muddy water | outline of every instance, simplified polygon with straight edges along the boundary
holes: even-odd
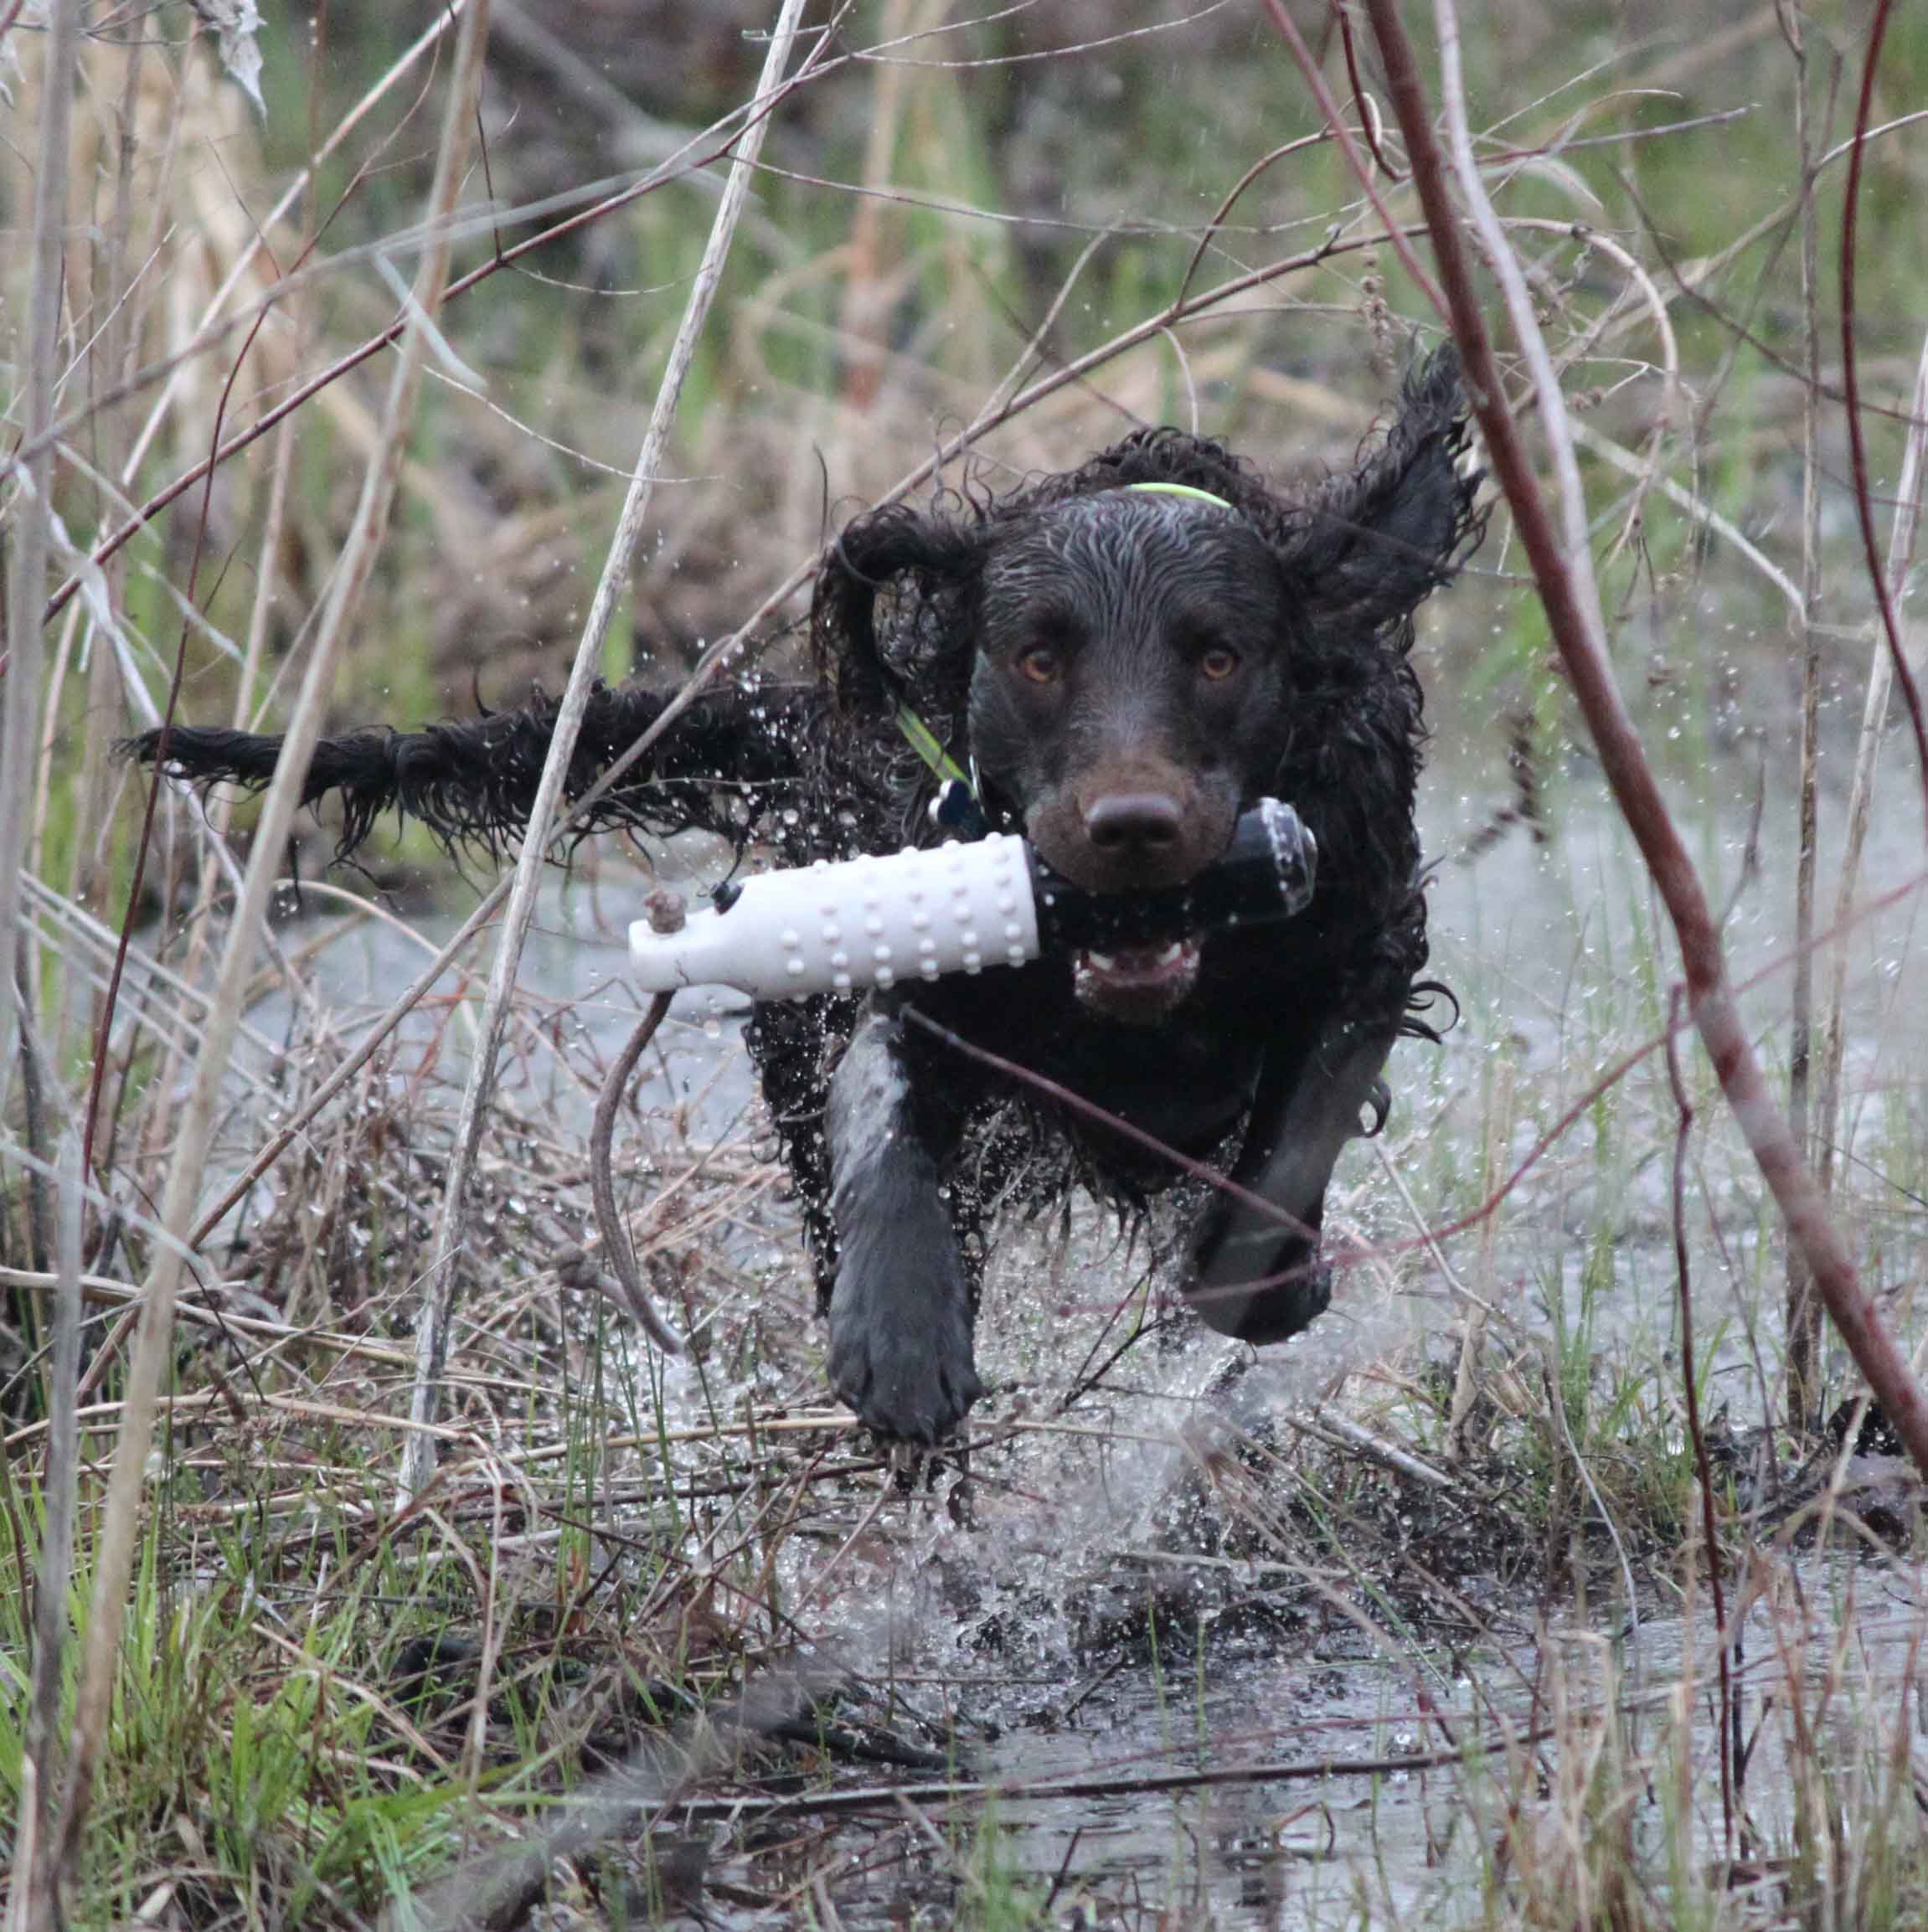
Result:
[[[1472,1924],[1505,1859],[1559,1858],[1555,1840],[1598,1821],[1558,1801],[1561,1749],[1606,1764],[1600,1790],[1626,1797],[1628,1837],[1652,1870],[1665,1873],[1680,1809],[1673,1788],[1684,1734],[1696,1778],[1688,1837],[1692,1859],[1711,1866],[1723,1850],[1709,1623],[1649,1610],[1637,1631],[1609,1617],[1468,1646],[1382,1650],[1332,1631],[1301,1650],[1229,1655],[1208,1646],[1201,1665],[1175,1642],[1161,1672],[1143,1667],[1108,1677],[1089,1662],[1057,1684],[960,1682],[956,1698],[1001,1713],[1002,1734],[977,1749],[970,1769],[1005,1786],[993,1811],[999,1862],[1032,1891],[1058,1899],[1058,1924],[1292,1929]],[[1792,1844],[1797,1804],[1814,1785],[1797,1775],[1790,1703],[1823,1711],[1834,1741],[1831,1794],[1865,1775],[1869,1760],[1915,1744],[1914,1671],[1927,1621],[1917,1579],[1850,1558],[1793,1564],[1776,1597],[1746,1610],[1736,1674],[1748,1742],[1735,1813],[1756,1855]],[[838,1831],[853,1876],[830,1891],[849,1926],[899,1926],[920,1900],[935,1914],[954,1893],[947,1861],[914,1830],[881,1834],[877,1821]],[[1332,1769],[1286,1780],[1185,1790],[1128,1790],[1168,1774],[1319,1760]],[[1112,1795],[1027,1797],[1025,1790],[1066,1778],[1115,1783]],[[1448,1755],[1453,1744],[1486,1754],[1470,1774],[1454,1764],[1397,1769],[1398,1760]],[[1618,1713],[1610,1748],[1600,1718]]]
[[[1475,1574],[1457,1579],[1476,1623],[1391,1565],[1354,1569],[1304,1529],[1305,1497],[1264,1536],[1197,1478],[1245,1430],[1291,1452],[1297,1424],[1322,1402],[1371,1422],[1388,1383],[1446,1355],[1472,1292],[1490,1303],[1498,1353],[1516,1366],[1551,1344],[1592,1351],[1596,1388],[1678,1356],[1668,1165],[1675,1114],[1657,1056],[1594,1104],[1522,1181],[1493,1223],[1446,1241],[1442,1269],[1420,1229],[1461,1212],[1582,1096],[1599,1071],[1654,1035],[1668,1009],[1671,950],[1636,853],[1580,760],[1546,788],[1544,842],[1517,827],[1472,857],[1468,841],[1508,795],[1498,759],[1436,765],[1426,791],[1436,969],[1461,997],[1463,1018],[1442,1048],[1410,1042],[1394,1058],[1395,1115],[1379,1149],[1355,1148],[1342,1168],[1329,1226],[1367,1249],[1320,1324],[1225,1389],[1240,1350],[1195,1332],[1137,1347],[1106,1390],[1060,1412],[1065,1382],[1147,1272],[1146,1258],[1082,1215],[1069,1239],[1024,1231],[999,1245],[981,1323],[992,1419],[1022,1425],[980,1461],[969,1528],[931,1498],[850,1499],[851,1549],[828,1589],[800,1553],[793,1584],[814,1589],[820,1662],[851,1673],[879,1710],[920,1736],[949,1735],[968,1774],[1010,1788],[997,1811],[997,1857],[1079,1924],[1152,1924],[1158,1910],[1231,1927],[1451,1924],[1475,1919],[1497,1832],[1452,1770],[1356,1771],[1206,1790],[1131,1790],[1158,1773],[1247,1764],[1396,1760],[1533,1721],[1531,1686],[1566,1682],[1575,1707],[1620,1698],[1649,1743],[1688,1653],[1707,1659],[1707,1631],[1643,1578],[1637,1631],[1602,1553],[1599,1613],[1547,1641],[1536,1600]],[[1771,1064],[1784,1060],[1792,889],[1791,758],[1767,731],[1716,753],[1669,739],[1664,715],[1647,720],[1709,889],[1724,907],[1735,978],[1760,977],[1745,1005]],[[1883,1286],[1919,1271],[1913,1172],[1928,1035],[1912,897],[1901,899],[1848,938],[1848,1079],[1854,1152],[1896,1185],[1853,1167],[1854,1219]],[[1779,1247],[1746,1159],[1690,1055],[1700,1118],[1688,1239],[1711,1406],[1739,1429],[1762,1413],[1778,1352]],[[522,972],[533,1012],[552,1002],[606,1054],[634,1020],[620,944],[635,884],[612,873],[548,894]],[[941,1810],[930,1832],[887,1805],[812,1846],[847,1855],[828,1894],[850,1927],[948,1923],[958,1833]],[[693,996],[678,1008],[644,1104],[680,1108],[695,1143],[740,1129],[752,1100],[732,1002]],[[319,961],[322,992],[345,1018],[379,1010],[423,956],[373,923],[333,942]],[[1809,1573],[1814,1629],[1838,1628],[1846,1592],[1887,1592],[1860,1665],[1871,1695],[1890,1694],[1915,1610],[1902,1583],[1839,1569]],[[1919,812],[1896,745],[1862,898],[1901,885],[1921,862]],[[512,1091],[580,1122],[588,1101],[530,1049],[518,1056]],[[1750,1636],[1754,1703],[1791,1656],[1784,1622],[1761,1608]],[[752,1894],[772,1890],[771,1857],[719,1837],[711,1867]],[[1714,1748],[1704,1698],[1693,1706],[1701,1848],[1716,1842],[1705,1796]],[[1023,1786],[1065,1776],[1116,1780],[1110,1795],[1026,1800]],[[1755,1800],[1769,1824],[1789,1803],[1768,1748],[1755,1767]],[[413,1037],[455,1072],[462,1036],[436,1018]],[[1823,909],[1832,909],[1839,800],[1824,819]],[[1663,1833],[1665,1811],[1650,1784],[1636,1828]],[[713,1922],[753,1924],[759,1914],[712,1900]],[[674,1367],[669,1399],[695,1400]]]

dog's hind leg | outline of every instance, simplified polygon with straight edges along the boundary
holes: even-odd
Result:
[[[1380,1073],[1399,1029],[1396,1017],[1374,1022],[1334,1015],[1299,1050],[1273,1050],[1260,1076],[1242,1152],[1231,1176],[1241,1189],[1281,1211],[1274,1216],[1234,1194],[1218,1193],[1203,1214],[1193,1238],[1191,1269],[1183,1291],[1209,1327],[1256,1344],[1281,1341],[1305,1327],[1327,1306],[1331,1270],[1318,1259],[1319,1234],[1327,1183],[1344,1141],[1361,1133],[1362,1113],[1378,1099]]]
[[[880,1435],[930,1445],[946,1437],[982,1392],[972,1358],[973,1300],[969,1274],[940,1183],[944,1165],[962,1126],[961,1115],[930,1102],[920,1106],[905,1048],[902,1022],[887,1007],[874,1002],[866,1007],[830,1084],[827,1117],[838,1266],[829,1305],[829,1373],[835,1392]]]

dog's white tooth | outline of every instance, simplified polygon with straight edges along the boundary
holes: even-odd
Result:
[[[1088,955],[1090,963],[1101,971],[1111,971],[1116,969],[1116,962],[1113,956],[1092,950]]]
[[[1167,964],[1173,962],[1180,958],[1184,950],[1183,942],[1174,941],[1168,945],[1158,955],[1158,964]]]

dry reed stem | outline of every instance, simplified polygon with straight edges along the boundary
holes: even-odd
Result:
[[[265,641],[286,515],[295,440],[291,421],[276,440],[267,510],[257,551],[256,583],[232,717],[234,729],[246,729]],[[217,875],[224,853],[233,806],[232,796],[224,795],[213,801],[208,815],[211,835],[204,848],[194,904],[204,915],[195,920],[183,976],[189,985],[198,985],[211,934]],[[142,1154],[152,1154],[157,1136],[167,1131],[167,1110],[157,1105],[150,1110],[144,1124]],[[161,1092],[173,1091],[178,1051],[171,1040],[158,1086]],[[291,991],[300,983],[291,973],[285,976]]]
[[[1823,1188],[1832,1182],[1841,1108],[1840,1084],[1845,1046],[1843,1015],[1848,970],[1846,923],[1858,884],[1880,747],[1889,708],[1894,677],[1894,659],[1877,638],[1871,662],[1849,796],[1847,827],[1836,899],[1836,930],[1827,1015],[1819,1071],[1815,1123]],[[1925,335],[1910,407],[1912,419],[1896,493],[1887,562],[1887,582],[1898,607],[1912,563],[1928,457],[1928,337]]]
[[[1818,740],[1821,671],[1820,641],[1815,621],[1820,595],[1819,343],[1817,220],[1806,39],[1800,8],[1794,0],[1776,0],[1776,11],[1793,59],[1796,144],[1799,169],[1799,259],[1805,374],[1802,397],[1802,596],[1796,618],[1802,662],[1794,976],[1791,994],[1788,1110],[1790,1131],[1808,1159],[1816,1157],[1816,1135],[1811,1109],[1814,916],[1818,831]],[[1817,1405],[1821,1316],[1804,1260],[1791,1243],[1786,1255],[1786,1419],[1797,1434],[1813,1425]]]
[[[1615,796],[1677,932],[1692,1013],[1726,1098],[1795,1241],[1801,1246],[1838,1330],[1919,1467],[1928,1474],[1928,1401],[1872,1304],[1818,1188],[1769,1092],[1728,981],[1720,935],[1698,874],[1660,791],[1612,674],[1587,545],[1586,520],[1565,404],[1512,252],[1485,199],[1476,167],[1461,165],[1461,186],[1492,253],[1519,343],[1534,371],[1542,417],[1565,501],[1566,541],[1556,533],[1506,398],[1471,275],[1418,70],[1394,0],[1367,0],[1440,266],[1483,438],[1534,569],[1553,635]],[[1466,126],[1464,96],[1457,89],[1456,15],[1450,0],[1435,0],[1451,113],[1459,133]]]
[[[0,738],[0,1096],[6,1090],[14,1047],[15,978],[12,967],[25,853],[34,817],[30,803],[44,662],[43,602],[49,533],[54,452],[44,439],[54,418],[63,281],[63,244],[68,184],[69,131],[80,15],[80,0],[49,0],[40,90],[40,138],[34,173],[27,353],[18,390],[24,402],[22,440],[43,445],[22,466],[12,552],[8,560],[8,658]]]
[[[1577,445],[1645,486],[1647,482],[1696,525],[1719,538],[1764,579],[1786,602],[1791,613],[1798,616],[1802,602],[1801,588],[1731,522],[1673,478],[1655,471],[1652,465],[1596,430],[1583,419],[1575,419],[1569,425]]]
[[[442,0],[430,23],[341,119],[264,216],[251,224],[250,235],[203,309],[188,343],[175,360],[120,471],[122,487],[130,487],[190,366],[218,338],[217,318],[281,220],[311,184],[318,168],[417,61],[456,23],[468,0]]]
[[[1729,1718],[1738,1713],[1732,1682],[1727,1637],[1728,1626],[1715,1517],[1714,1477],[1700,1415],[1686,1210],[1687,1155],[1694,1118],[1673,1028],[1670,1023],[1666,1058],[1668,1077],[1678,1116],[1670,1174],[1670,1204],[1678,1303],[1681,1372],[1688,1430],[1698,1472],[1704,1544],[1714,1614],[1721,1697],[1718,1723],[1724,1852],[1730,1860],[1735,1853],[1735,1752]],[[1674,987],[1670,1002],[1670,1022],[1679,1006],[1683,989]],[[1689,1667],[1683,1647],[1683,1668]]]
[[[59,1174],[52,1357],[45,1383],[49,1427],[42,1485],[43,1528],[39,1553],[33,1574],[34,1614],[33,1693],[22,1749],[20,1807],[4,1923],[7,1932],[38,1932],[59,1922],[55,1795],[59,1704],[63,1683],[79,1474],[76,1390],[80,1364],[83,1196],[79,1136],[70,1126],[63,1137]]]
[[[379,518],[369,515],[369,535],[360,543],[353,527],[318,630],[316,647],[299,697],[312,715],[299,709],[267,798],[260,832],[276,850],[290,824],[332,677],[333,657],[372,563],[386,514],[385,502]],[[121,980],[129,956],[162,787],[157,782],[148,788],[135,846],[127,906],[100,1012],[83,1139],[83,1163],[90,1170]],[[231,933],[211,1009],[214,1023],[206,1048],[238,1023],[249,965],[271,880],[263,849],[258,846],[236,897],[240,926]],[[182,689],[196,585],[207,542],[212,494],[211,471],[188,562],[183,625],[160,727],[162,755]],[[204,1050],[188,1110],[188,1124],[209,1131],[222,1071]],[[235,385],[269,311],[259,309],[220,388],[210,435],[217,447]],[[183,1215],[190,1210],[207,1150],[204,1143],[195,1151],[190,1137],[184,1157],[170,1172],[170,1190],[178,1190]],[[101,580],[88,586],[90,605],[101,628],[122,644]],[[125,675],[130,698],[145,698],[144,688],[130,665]],[[230,869],[234,863],[224,843],[209,833],[209,847]],[[275,938],[264,926],[261,935],[271,953],[280,954]],[[406,355],[398,362],[397,379],[412,365]],[[446,234],[439,278],[446,283]],[[167,1285],[156,1300],[169,1301],[173,1288]],[[90,1373],[104,1372],[105,1356],[97,1358]],[[163,1224],[172,1231],[178,1225],[164,1211]]]
[[[410,1400],[410,1415],[424,1425],[434,1419],[446,1350],[446,1327],[459,1286],[459,1261],[467,1244],[467,1196],[507,1012],[549,847],[549,837],[614,609],[628,580],[657,477],[696,347],[728,257],[770,118],[766,113],[751,119],[734,155],[724,193],[678,332],[557,714],[518,863],[483,1003],[477,1041],[465,1085],[415,1337],[417,1366]],[[755,100],[775,98],[796,42],[802,0],[782,0]],[[405,1448],[398,1487],[397,1508],[405,1507],[433,1474],[432,1440],[418,1431]]]
[[[95,1585],[76,1708],[60,1842],[70,1857],[87,1814],[106,1734],[128,1584],[138,1536],[140,1499],[183,1265],[177,1241],[192,1225],[234,1032],[271,891],[319,729],[338,659],[386,528],[433,318],[447,284],[450,248],[447,222],[460,188],[480,88],[486,43],[487,0],[472,0],[461,28],[430,196],[430,233],[388,395],[380,445],[369,461],[354,520],[312,645],[309,663],[261,814],[250,859],[227,940],[192,1092],[182,1119],[160,1219],[173,1239],[157,1249],[126,1373],[121,1425],[96,1539]]]
[[[1876,75],[1893,0],[1877,0],[1869,36],[1843,198],[1840,265],[1842,354],[1842,384],[1855,505],[1864,549],[1868,575],[1888,647],[1894,681],[1900,687],[1915,742],[1924,807],[1928,810],[1928,717],[1904,647],[1894,597],[1891,595],[1879,553],[1861,417],[1856,336],[1857,238],[1860,183]]]
[[[177,1301],[177,1317],[193,1320],[219,1332],[256,1336],[275,1342],[299,1342],[330,1349],[346,1358],[393,1367],[408,1367],[413,1359],[405,1350],[317,1327],[283,1321]],[[142,1291],[137,1285],[90,1273],[79,1277],[84,1297],[99,1305],[116,1306],[138,1301]],[[0,1265],[0,1285],[29,1292],[58,1294],[63,1285],[59,1274]]]
[[[858,201],[846,248],[848,260],[841,304],[840,330],[850,345],[843,360],[841,401],[857,418],[867,418],[875,401],[884,368],[890,284],[884,268],[885,201],[896,153],[907,67],[888,59],[877,66],[861,176],[864,191]],[[886,44],[904,37],[914,0],[885,0],[879,29]]]
[[[109,225],[102,281],[106,299],[113,305],[101,333],[98,355],[90,359],[90,372],[106,372],[91,384],[96,395],[116,383],[139,337],[131,308],[131,288],[123,296],[128,239],[131,229],[134,173],[139,156],[138,126],[139,88],[147,55],[149,23],[138,18],[129,25],[132,42],[125,58],[122,90],[116,112],[117,150],[113,214]],[[75,801],[78,826],[98,829],[75,840],[69,883],[70,895],[82,904],[93,901],[111,828],[111,746],[118,719],[118,662],[113,651],[96,647],[89,667],[80,779]],[[123,427],[119,410],[108,407],[97,418],[96,435],[104,446],[104,463],[111,466]],[[121,603],[118,566],[109,578],[109,602]],[[111,492],[100,486],[98,515],[104,520],[110,510]],[[67,1035],[70,1006],[54,1034],[57,1042]],[[50,703],[49,724],[54,725],[56,714]]]
[[[693,1821],[822,1816],[875,1808],[893,1809],[900,1796],[915,1803],[943,1806],[986,1798],[1004,1804],[1092,1799],[1355,1777],[1375,1778],[1440,1770],[1482,1760],[1493,1747],[1483,1738],[1462,1746],[1432,1752],[1352,1759],[1336,1758],[1260,1762],[1121,1776],[1075,1775],[995,1782],[960,1779],[921,1785],[823,1790],[762,1797],[734,1796],[688,1801],[678,1807],[680,1815]],[[1555,1727],[1544,1724],[1521,1734],[1515,1743],[1528,1745],[1555,1736]],[[1353,1610],[1343,1599],[1327,1596],[1333,1607]]]

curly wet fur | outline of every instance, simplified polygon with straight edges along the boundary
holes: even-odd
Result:
[[[1459,473],[1467,433],[1456,357],[1440,353],[1409,382],[1399,417],[1355,471],[1333,476],[1302,500],[1281,497],[1221,444],[1166,427],[1140,431],[1075,470],[1044,480],[949,520],[894,505],[854,521],[826,556],[813,605],[811,641],[821,677],[836,692],[847,724],[889,737],[895,704],[909,701],[948,744],[962,747],[976,636],[973,606],[986,556],[1049,506],[1142,482],[1176,482],[1223,497],[1266,541],[1299,595],[1303,628],[1293,641],[1301,707],[1275,787],[1315,824],[1327,894],[1369,892],[1364,919],[1378,920],[1409,889],[1418,851],[1410,824],[1424,731],[1422,696],[1409,658],[1416,606],[1451,576],[1481,533],[1472,480]],[[897,605],[879,621],[880,595]]]
[[[987,584],[1001,559],[1072,518],[1066,545],[1111,543],[1124,519],[1184,533],[1181,513],[1116,493],[1133,482],[1178,482],[1221,497],[1271,559],[1284,633],[1266,645],[1290,663],[1290,700],[1255,722],[1250,787],[1291,800],[1319,843],[1318,891],[1282,950],[1227,965],[1162,1029],[1091,1025],[1044,966],[863,1001],[847,996],[758,1004],[746,1031],[833,1313],[833,1373],[869,1420],[929,1440],[955,1422],[976,1381],[946,1340],[945,1378],[967,1393],[932,1404],[884,1388],[915,1377],[920,1318],[875,1282],[848,1284],[839,1325],[835,1162],[825,1119],[838,1066],[865,1011],[886,1022],[903,1004],[1111,1103],[1192,1156],[1229,1157],[1248,1183],[1291,1164],[1271,1144],[1283,1132],[1328,1146],[1324,1172],[1284,1180],[1315,1233],[1289,1252],[1310,1268],[1329,1156],[1394,1031],[1427,1033],[1425,914],[1412,807],[1424,731],[1420,692],[1408,658],[1415,605],[1451,575],[1478,534],[1456,362],[1442,352],[1410,380],[1396,420],[1354,469],[1297,498],[1281,495],[1219,443],[1166,429],[1137,433],[1077,469],[935,513],[894,506],[855,519],[827,554],[815,588],[810,631],[817,683],[738,685],[704,694],[667,729],[648,760],[596,806],[584,830],[621,823],[657,835],[697,828],[772,847],[786,864],[935,838],[924,810],[936,781],[897,730],[897,707],[908,703],[961,762],[991,728],[977,694]],[[954,1244],[930,1252],[974,1296],[986,1219],[995,1203],[1059,1199],[1074,1177],[1128,1206],[1172,1177],[1124,1142],[951,1055],[928,1033],[885,1025],[873,1057],[902,1117],[865,1128],[925,1150],[946,1172]],[[551,700],[413,733],[359,731],[319,746],[304,796],[342,795],[345,857],[391,808],[420,820],[446,841],[496,849],[524,825],[556,714]],[[134,740],[135,753],[193,782],[267,783],[280,739],[179,728]],[[566,786],[572,801],[662,714],[667,693],[599,688],[592,698]],[[1317,1280],[1301,1294],[1232,1329],[1265,1340],[1302,1325],[1324,1303]],[[982,800],[993,821],[1018,826],[1028,801],[989,768]],[[851,1305],[889,1334],[853,1369]],[[1228,1229],[1222,1201],[1206,1211],[1200,1268]]]
[[[646,770],[593,805],[576,827],[580,836],[620,825],[660,836],[700,829],[738,844],[773,841],[786,810],[821,806],[838,784],[820,756],[833,707],[815,688],[777,685],[701,693],[667,733]],[[540,693],[526,707],[410,730],[367,729],[319,742],[302,795],[306,806],[337,794],[343,825],[336,857],[345,859],[364,843],[385,811],[420,821],[448,845],[478,847],[495,857],[527,826],[559,703]],[[218,729],[153,729],[129,742],[134,755],[199,785],[226,781],[258,791],[271,780],[282,737]],[[565,801],[573,806],[610,765],[661,717],[672,693],[597,686],[590,699],[564,786]]]

